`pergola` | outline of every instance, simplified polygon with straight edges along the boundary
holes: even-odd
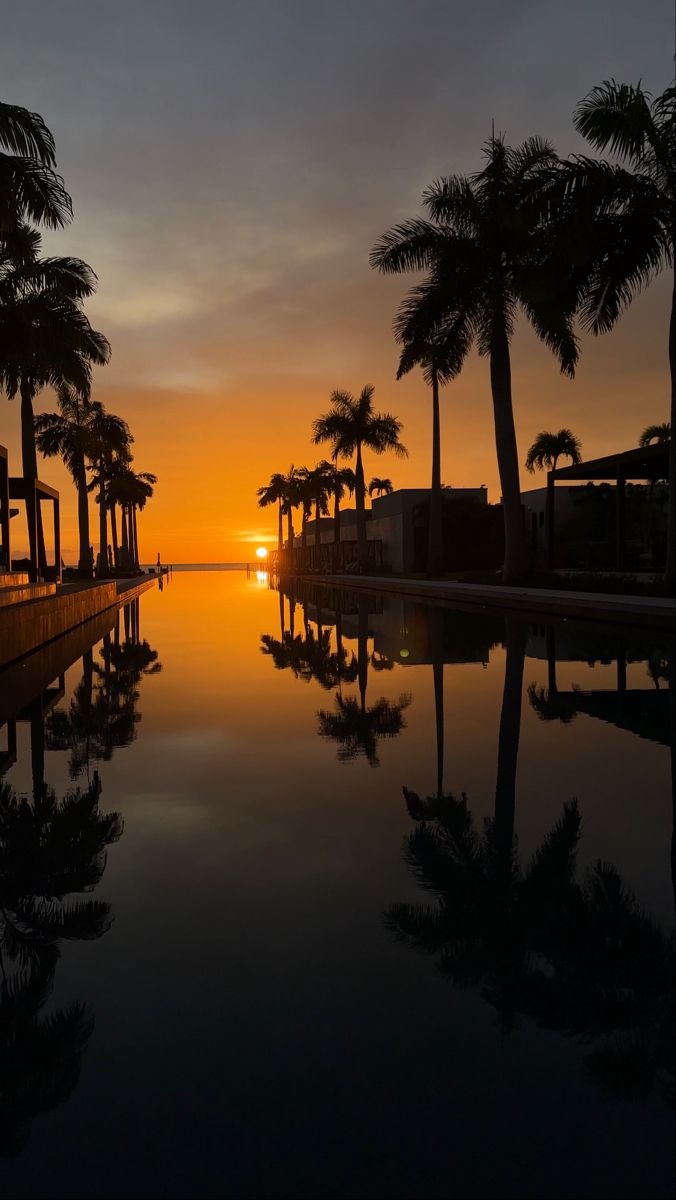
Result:
[[[616,566],[618,570],[624,569],[626,541],[626,482],[631,481],[655,481],[669,479],[669,442],[629,450],[550,471],[547,478],[547,550],[549,567],[553,566],[555,519],[555,486],[556,482],[583,481],[603,481],[616,483]]]
[[[57,582],[61,579],[60,514],[59,505],[59,492],[40,480],[20,477],[8,477],[9,500],[19,500],[25,502],[29,536],[30,556],[29,578],[31,582],[37,582],[39,575],[38,548],[38,516],[43,501],[51,502],[53,511],[54,554],[55,559],[53,568],[48,568],[51,578]]]

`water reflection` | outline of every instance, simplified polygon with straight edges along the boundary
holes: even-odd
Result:
[[[515,799],[527,626],[518,616],[507,615],[503,701],[500,716],[494,813],[478,831],[467,796],[443,793],[442,725],[442,691],[438,684],[439,661],[434,662],[437,709],[437,792],[425,799],[404,786],[404,798],[415,829],[405,840],[404,859],[419,887],[435,896],[432,904],[393,903],[384,915],[385,926],[410,947],[434,957],[442,974],[458,987],[475,987],[496,1010],[502,1031],[511,1031],[522,1014],[541,1026],[577,1038],[586,1048],[584,1064],[592,1081],[628,1101],[647,1096],[655,1084],[670,1104],[676,1104],[676,953],[673,927],[668,933],[646,912],[614,864],[601,859],[580,875],[575,864],[582,831],[582,816],[576,798],[564,803],[558,820],[523,867],[515,831]],[[646,659],[656,691],[627,691],[624,649],[617,651],[617,689],[583,693],[579,688],[563,696],[556,687],[555,631],[547,630],[549,681],[547,689],[528,686],[529,702],[542,719],[569,721],[579,711],[671,746],[672,802],[676,818],[675,728],[676,692],[659,690],[659,681],[674,677],[674,646],[653,648]],[[676,860],[672,835],[671,858],[672,882],[676,898]]]
[[[102,781],[97,771],[89,778],[90,760],[108,760],[116,747],[128,745],[135,735],[140,678],[160,671],[157,654],[139,634],[139,600],[124,608],[124,637],[120,637],[119,612],[103,614],[5,672],[0,677],[3,722],[7,730],[7,748],[0,759],[0,773],[5,774],[17,759],[16,723],[27,722],[30,733],[31,796],[0,783],[0,1155],[15,1155],[28,1140],[32,1119],[65,1101],[78,1083],[81,1058],[93,1029],[93,1015],[80,1000],[55,1009],[49,1007],[63,942],[98,939],[109,930],[113,918],[109,903],[88,896],[100,883],[106,867],[108,847],[120,839],[123,829],[121,815],[101,810]],[[45,780],[45,752],[68,751],[70,779],[88,774],[87,786],[71,788],[61,798]],[[74,688],[67,708],[58,707],[65,696],[65,671],[81,652],[83,675]],[[38,693],[19,706],[19,695],[40,682]],[[96,653],[90,643],[110,624]],[[56,682],[46,682],[57,668]]]

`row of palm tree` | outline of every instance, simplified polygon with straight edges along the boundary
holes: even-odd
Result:
[[[261,507],[278,504],[278,550],[283,549],[283,515],[288,519],[288,545],[291,549],[294,543],[293,510],[298,507],[302,508],[301,545],[307,545],[307,522],[314,506],[316,516],[315,545],[320,541],[320,517],[328,514],[330,498],[334,502],[333,520],[334,542],[340,542],[340,504],[346,493],[355,496],[358,550],[357,555],[360,570],[367,566],[366,495],[387,495],[393,490],[391,479],[372,477],[367,490],[363,462],[363,450],[367,449],[378,455],[390,451],[401,457],[408,453],[400,440],[401,424],[392,414],[375,412],[373,405],[374,387],[368,384],[357,397],[346,391],[336,390],[331,394],[329,410],[313,422],[312,441],[317,445],[328,444],[331,449],[331,461],[323,460],[312,469],[291,467],[286,475],[274,473],[267,484],[258,489],[258,502]],[[338,467],[339,461],[354,460],[354,467]]]
[[[60,456],[70,473],[78,493],[79,571],[83,574],[91,573],[91,561],[88,493],[95,490],[99,511],[99,553],[96,566],[97,578],[107,578],[110,572],[108,552],[108,523],[109,519],[112,548],[112,565],[116,571],[139,570],[137,513],[152,495],[156,477],[149,473],[133,471],[131,448],[133,438],[126,422],[90,397],[63,383],[57,390],[57,411],[40,415],[35,419],[36,442],[41,453],[47,457]],[[119,506],[122,536],[118,536],[117,510]]]
[[[77,488],[80,541],[79,569],[91,574],[87,491],[94,482],[99,494],[100,544],[97,575],[108,576],[107,516],[111,516],[114,547],[116,539],[115,503],[121,507],[123,544],[127,561],[118,565],[138,566],[135,511],[147,501],[154,478],[131,471],[130,436],[126,423],[90,399],[92,367],[108,363],[111,351],[107,337],[92,328],[82,306],[97,288],[97,277],[86,263],[74,257],[41,257],[41,237],[34,225],[59,230],[72,218],[72,201],[56,168],[54,139],[41,116],[21,107],[0,102],[0,384],[10,400],[20,395],[21,417],[22,471],[25,480],[38,479],[37,452],[63,457]],[[44,574],[47,565],[39,505],[35,523],[29,519],[30,557]],[[34,413],[35,398],[45,386],[57,389],[58,412],[36,419]]]
[[[519,463],[514,419],[510,351],[519,313],[556,357],[563,373],[573,377],[579,354],[577,327],[596,335],[609,331],[636,295],[663,269],[674,269],[674,206],[676,202],[676,87],[654,98],[642,88],[609,81],[593,89],[575,110],[574,125],[597,151],[610,153],[612,162],[579,155],[562,162],[549,142],[534,136],[515,148],[493,134],[484,148],[484,167],[473,175],[438,178],[422,195],[426,215],[405,220],[385,233],[371,251],[371,266],[384,273],[425,272],[402,302],[393,326],[401,350],[398,377],[419,366],[432,390],[433,454],[429,567],[438,570],[442,558],[439,387],[458,375],[473,345],[489,360],[497,455],[505,524],[504,582],[516,582],[529,570],[529,551],[521,513]],[[670,488],[666,580],[668,589],[676,587],[676,488]],[[671,426],[676,418],[676,286],[670,321]],[[670,438],[670,480],[676,468],[674,445]]]

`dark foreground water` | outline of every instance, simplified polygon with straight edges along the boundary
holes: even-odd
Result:
[[[675,1044],[672,709],[669,698],[671,648],[666,635],[521,618],[299,587],[293,601],[270,589],[264,575],[183,573],[112,620],[78,631],[0,677],[2,801],[0,810],[0,1192],[3,1196],[258,1197],[666,1197],[675,1192]]]

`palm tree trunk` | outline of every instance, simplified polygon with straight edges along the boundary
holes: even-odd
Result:
[[[337,491],[334,495],[334,543],[340,543],[340,501],[338,493]]]
[[[129,547],[128,532],[127,505],[123,503],[121,506],[121,565],[124,570],[128,569],[129,565]]]
[[[78,568],[80,573],[91,577],[92,571],[92,565],[90,555],[90,537],[87,480],[84,459],[80,458],[77,463],[76,470],[76,482],[78,501],[79,556]]]
[[[490,369],[497,456],[502,495],[505,537],[505,554],[501,581],[507,584],[519,581],[526,572],[528,565],[528,550],[525,535],[520,495],[519,464],[512,401],[510,351],[504,321],[501,316],[494,325],[490,356]]]
[[[34,390],[31,381],[22,379],[20,386],[21,404],[21,425],[22,471],[24,480],[36,480],[38,476],[34,424],[33,399]],[[41,506],[33,494],[26,500],[29,540],[29,552],[32,563],[37,571],[44,573],[46,566],[46,556],[42,523]]]
[[[437,784],[437,797],[441,798],[443,794],[444,754],[444,673],[443,642],[443,610],[439,608],[432,608],[429,613],[435,710],[436,738]]]
[[[111,535],[113,554],[113,561],[116,569],[119,569],[119,549],[116,510],[116,506],[114,501],[110,506],[110,513]]]
[[[505,853],[505,868],[513,843],[515,812],[515,796],[521,717],[523,680],[527,626],[521,617],[510,615],[505,618],[506,634],[505,674],[499,731],[497,775],[495,799],[495,828],[497,847]]]
[[[321,502],[320,497],[317,497],[315,510],[316,514],[315,546],[319,546],[321,543],[320,522],[321,514],[320,510]]]
[[[665,582],[667,591],[672,595],[676,590],[676,269],[675,267],[669,334],[669,354],[671,385],[671,406],[670,410],[671,434],[669,449],[669,479],[666,562]]]
[[[99,552],[97,568],[97,578],[109,578],[107,547],[107,515],[105,489],[103,473],[104,471],[104,465],[102,461],[99,465],[99,469],[101,473],[101,480],[99,490],[99,522],[100,526],[99,535]]]
[[[307,545],[307,510],[305,506],[303,506],[302,515],[301,538],[301,544],[304,549]]]
[[[367,568],[367,546],[365,504],[365,486],[361,447],[361,443],[357,443],[355,474],[355,492],[357,527],[358,556],[358,564],[360,571]]]
[[[278,552],[281,552],[283,548],[283,524],[282,503],[281,498],[278,501]]]
[[[290,507],[287,514],[287,533],[288,547],[291,552],[293,550],[294,540],[293,517],[292,508]]]
[[[358,682],[362,714],[365,711],[368,676],[368,604],[365,596],[360,595],[358,599]]]
[[[443,520],[440,459],[440,416],[439,387],[437,371],[433,363],[432,370],[433,430],[432,449],[432,475],[430,501],[429,532],[428,565],[428,573],[433,576],[442,574],[444,566],[443,543]]]
[[[137,519],[137,508],[135,504],[132,504],[131,510],[133,533],[134,556],[133,561],[134,568],[139,571],[140,567]]]

